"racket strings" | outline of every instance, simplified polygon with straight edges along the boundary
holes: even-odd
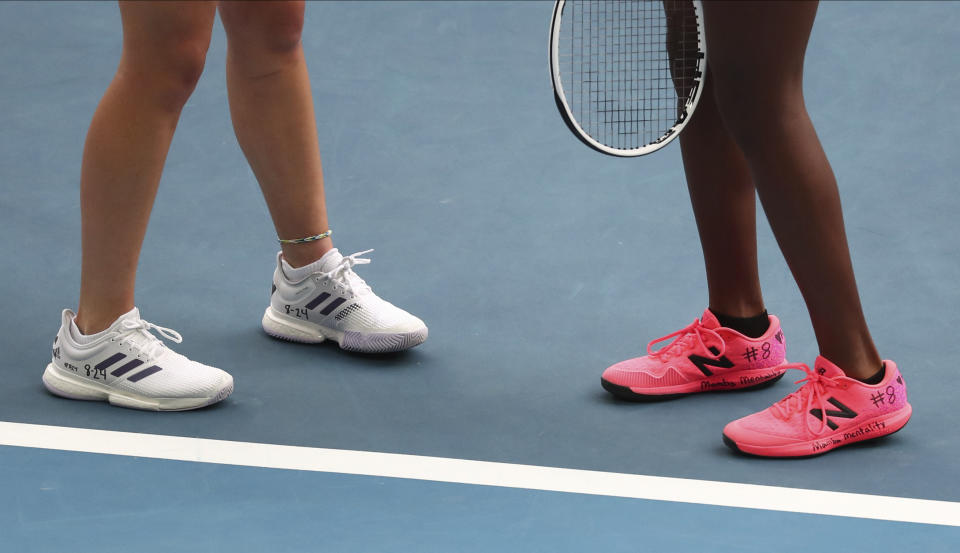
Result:
[[[636,149],[661,140],[683,118],[698,81],[699,31],[693,3],[688,0],[566,0],[557,50],[560,76],[571,113],[585,132],[599,142],[616,149]]]

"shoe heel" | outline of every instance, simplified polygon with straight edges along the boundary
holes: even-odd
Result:
[[[102,401],[108,398],[109,394],[104,391],[96,389],[94,386],[79,381],[66,375],[62,375],[60,370],[51,362],[47,366],[43,374],[42,379],[44,385],[52,394],[71,399],[93,401]]]
[[[272,312],[272,308],[268,307],[265,311],[262,321],[262,326],[265,332],[272,337],[284,340],[303,343],[320,343],[326,340],[325,336],[314,331],[298,326],[295,322],[283,320]]]

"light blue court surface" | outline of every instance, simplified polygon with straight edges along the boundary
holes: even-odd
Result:
[[[79,167],[86,127],[119,59],[120,19],[114,3],[0,3],[0,290],[0,342],[5,368],[0,394],[0,421],[272,444],[406,454],[960,502],[960,451],[955,370],[960,353],[959,155],[960,3],[823,3],[807,56],[806,101],[840,182],[849,239],[868,321],[884,356],[897,360],[907,380],[915,415],[905,430],[888,439],[807,460],[785,462],[740,458],[721,445],[720,432],[725,422],[764,407],[792,390],[790,375],[771,389],[645,405],[615,403],[598,387],[601,370],[697,317],[707,303],[702,262],[676,144],[646,159],[617,160],[592,152],[570,135],[556,112],[546,66],[550,2],[315,3],[308,6],[304,43],[312,75],[332,228],[337,245],[347,253],[374,247],[373,264],[359,270],[380,295],[424,318],[430,327],[429,341],[405,355],[370,357],[273,341],[259,329],[275,253],[274,233],[256,185],[233,136],[226,102],[223,29],[215,31],[204,77],[186,109],[171,150],[140,265],[137,301],[146,319],[182,332],[182,353],[234,373],[237,392],[222,404],[199,412],[155,414],[51,398],[39,384],[62,308],[76,306],[79,282]],[[0,551],[121,551],[135,541],[142,551],[636,551],[957,551],[957,528],[543,491],[0,446]],[[790,360],[811,362],[817,351],[803,303],[765,223],[760,236],[761,275],[768,307],[783,320]]]
[[[958,528],[637,500],[335,474],[259,469],[0,447],[0,467],[11,479],[9,490],[18,498],[16,515],[5,538],[9,550],[25,553],[76,550],[113,552],[130,551],[133,542],[139,551],[358,551],[487,552],[676,551],[809,552],[811,548],[846,552],[875,551],[879,544],[891,551],[953,552],[960,535]],[[110,474],[108,483],[90,476]]]

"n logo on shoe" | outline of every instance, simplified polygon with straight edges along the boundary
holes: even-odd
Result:
[[[834,417],[852,419],[856,417],[857,413],[831,396],[827,401],[839,409],[840,410],[834,410],[826,409],[826,415],[827,417],[826,422],[827,426],[833,430],[835,430],[839,427],[828,417]],[[824,418],[823,412],[819,409],[813,409],[809,412],[822,421]]]
[[[734,363],[729,360],[726,356],[721,356],[717,358],[710,358],[692,354],[687,358],[706,376],[710,376],[714,373],[707,368],[709,366],[717,368],[730,368],[734,366]],[[715,346],[710,346],[708,350],[716,356],[719,356],[720,352]]]

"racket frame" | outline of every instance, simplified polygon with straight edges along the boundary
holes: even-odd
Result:
[[[706,77],[707,56],[702,4],[701,0],[691,0],[695,10],[698,29],[698,66],[694,74],[694,82],[691,96],[686,103],[683,112],[676,122],[658,140],[637,148],[627,149],[615,148],[604,144],[591,137],[576,120],[569,107],[562,85],[559,63],[559,39],[563,8],[568,0],[555,0],[551,24],[549,51],[551,77],[554,90],[554,99],[564,121],[573,134],[588,146],[602,153],[617,157],[635,157],[652,153],[664,147],[676,138],[691,118],[699,101]]]

